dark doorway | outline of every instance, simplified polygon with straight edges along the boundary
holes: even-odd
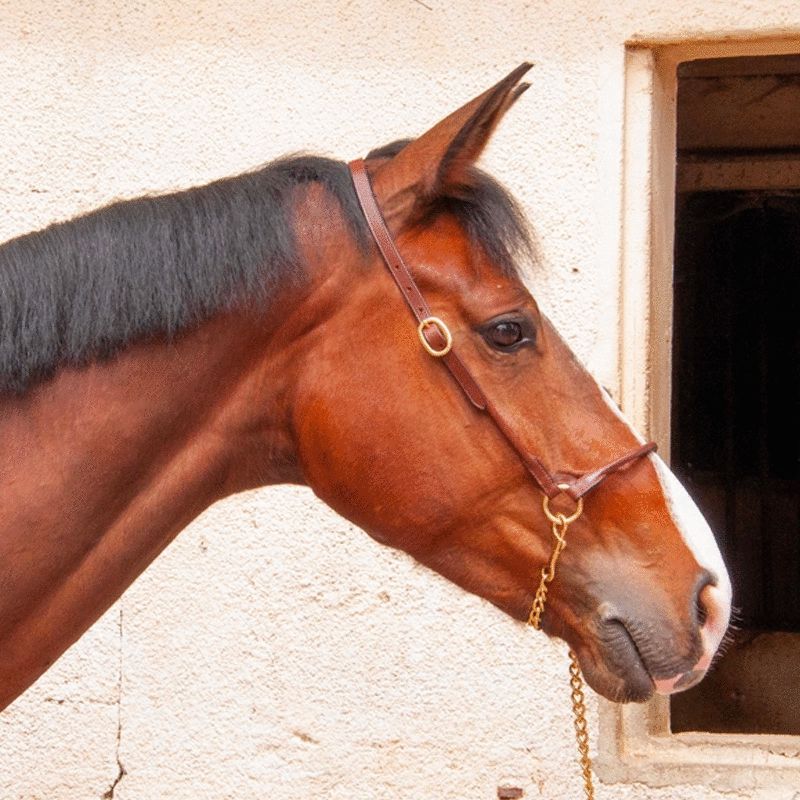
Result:
[[[800,734],[800,526],[800,131],[800,56],[723,59],[689,62],[679,67],[678,118],[678,191],[676,202],[671,464],[703,510],[716,533],[732,576],[738,629],[725,656],[703,684],[671,700],[671,730]]]

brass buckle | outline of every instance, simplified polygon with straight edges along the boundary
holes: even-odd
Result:
[[[451,332],[445,323],[439,317],[431,316],[422,320],[419,324],[417,330],[420,341],[426,351],[433,357],[440,358],[448,354],[452,347],[453,341]],[[431,325],[436,327],[445,340],[445,344],[443,348],[439,350],[433,348],[427,340],[424,333],[425,328]]]

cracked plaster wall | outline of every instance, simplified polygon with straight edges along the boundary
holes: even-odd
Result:
[[[575,797],[581,794],[572,752],[564,651],[394,552],[383,549],[301,489],[280,487],[254,492],[219,503],[190,526],[119,602],[42,680],[0,717],[0,800],[83,800],[113,796],[121,800],[302,797],[463,800],[495,797],[498,784],[521,785],[527,797]],[[635,37],[699,37],[800,31],[797,0],[756,3],[735,0],[571,0],[563,2],[462,2],[230,3],[208,0],[189,3],[0,1],[0,240],[119,197],[197,184],[303,148],[351,158],[382,142],[419,132],[525,59],[534,59],[533,88],[501,127],[485,161],[521,197],[539,232],[545,268],[531,279],[537,296],[577,351],[607,385],[617,386],[620,189],[624,42]],[[732,797],[697,784],[658,790],[637,784],[601,787],[602,796],[615,800],[720,800]],[[590,723],[597,732],[596,700],[590,698]],[[792,793],[761,793],[758,797],[787,800]]]

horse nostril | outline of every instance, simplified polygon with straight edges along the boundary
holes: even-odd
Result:
[[[714,575],[704,569],[698,579],[694,597],[694,616],[697,623],[698,627],[703,628],[707,622],[710,611],[708,604],[709,598],[703,598],[704,592],[707,587],[713,587],[717,585],[717,581]]]
[[[706,608],[698,593],[695,600],[695,616],[698,626],[702,628],[705,625],[708,615]]]

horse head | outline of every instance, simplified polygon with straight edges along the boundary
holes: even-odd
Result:
[[[425,352],[414,321],[374,246],[337,249],[321,246],[342,302],[326,308],[324,334],[304,357],[295,388],[292,423],[303,478],[326,502],[385,544],[401,549],[465,589],[487,599],[518,620],[527,620],[541,571],[551,555],[552,537],[539,488],[500,430],[460,390],[439,361]],[[643,444],[608,395],[579,363],[523,283],[519,271],[532,252],[519,208],[500,186],[474,165],[502,117],[528,86],[519,82],[528,65],[523,65],[498,84],[453,113],[418,138],[374,151],[365,159],[374,194],[396,245],[436,316],[447,323],[455,349],[518,442],[555,476],[568,479],[605,465]],[[545,632],[565,639],[577,654],[590,686],[613,700],[638,700],[687,688],[703,677],[728,625],[731,584],[710,528],[682,486],[654,452],[611,474],[586,496],[583,514],[572,525],[542,621]],[[571,514],[574,501],[558,496],[551,505]]]

